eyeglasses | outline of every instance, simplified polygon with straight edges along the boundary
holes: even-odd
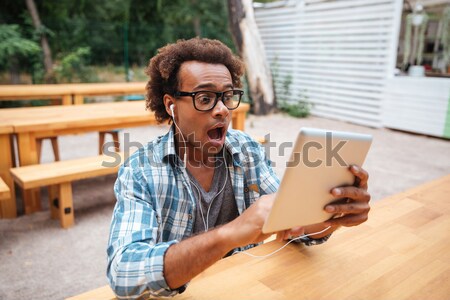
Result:
[[[244,93],[242,90],[228,90],[223,92],[203,91],[189,92],[177,91],[174,95],[175,97],[186,96],[192,96],[193,104],[196,109],[200,111],[208,111],[212,110],[220,99],[229,110],[234,110],[239,106],[241,99]]]

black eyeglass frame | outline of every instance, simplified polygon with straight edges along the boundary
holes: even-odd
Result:
[[[235,89],[230,89],[232,90],[228,90],[221,92],[217,92],[204,90],[192,92],[178,91],[174,92],[174,97],[189,96],[193,97],[192,98],[193,104],[196,110],[205,112],[206,111],[211,111],[216,106],[218,101],[219,101],[219,97],[228,110],[233,110],[238,108],[242,99],[243,94],[244,96],[244,92],[243,90]],[[198,93],[202,92],[214,93],[216,95],[215,100],[213,105],[210,109],[204,110],[198,109],[196,106],[195,102],[195,97]],[[234,92],[239,92],[239,99],[238,103],[235,108],[230,108],[226,105],[224,101],[224,97],[225,93],[232,91],[234,96]]]

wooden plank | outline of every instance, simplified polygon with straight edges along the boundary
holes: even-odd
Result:
[[[146,82],[119,82],[115,83],[91,83],[57,84],[21,85],[0,85],[0,100],[13,100],[36,99],[55,99],[74,94],[89,95],[111,95],[140,94],[145,94],[145,88]],[[67,104],[68,98],[64,98],[66,102]]]
[[[336,70],[336,72],[330,72],[327,70],[319,71],[321,70],[308,70],[310,71],[300,72],[302,74],[297,74],[298,78],[312,79],[320,81],[340,82],[347,83],[351,83],[364,85],[371,86],[384,86],[384,81],[379,79],[369,78],[362,78],[358,76],[354,75],[355,73],[351,71],[341,70]],[[359,72],[356,74],[364,74],[363,72]],[[341,76],[335,76],[339,74]]]
[[[325,118],[344,121],[351,123],[358,124],[370,127],[377,128],[381,127],[381,120],[376,116],[372,115],[360,116],[362,115],[352,116],[348,116],[348,115],[336,112],[333,110],[323,111],[325,110],[313,110],[312,115]]]
[[[390,28],[387,26],[367,27],[359,26],[355,26],[355,28],[348,28],[344,26],[340,28],[336,26],[331,29],[323,29],[314,31],[312,30],[295,32],[297,37],[307,37],[311,36],[312,37],[317,36],[326,39],[327,36],[349,34],[349,35],[353,34],[355,35],[362,34],[386,34],[390,32]],[[263,34],[276,34],[278,35],[283,34],[286,29],[285,27],[272,27],[259,31]],[[287,28],[293,28],[292,26]]]
[[[0,134],[0,177],[7,185],[9,189],[9,197],[3,199],[0,203],[0,217],[5,218],[15,218],[17,215],[17,210],[16,206],[15,195],[14,182],[9,171],[9,170],[13,165],[12,158],[13,158],[11,150],[11,140],[9,134]]]
[[[72,189],[71,182],[64,182],[59,187],[59,216],[61,227],[66,229],[74,225],[74,215],[72,195]]]
[[[368,99],[379,100],[381,96],[381,93],[371,93],[360,91],[346,89],[342,89],[324,86],[310,86],[308,82],[303,82],[303,86],[298,87],[298,91],[301,92],[305,90],[306,89],[309,95],[309,96],[313,96],[314,92],[334,93],[345,96],[347,95],[350,96],[360,97]],[[297,83],[302,83],[302,81],[298,79]]]
[[[318,22],[328,23],[335,22],[353,20],[348,16],[351,15],[366,16],[366,20],[376,17],[380,19],[384,17],[392,17],[391,12],[393,8],[392,2],[387,4],[385,4],[370,6],[365,6],[353,7],[346,9],[333,10],[325,11],[311,12],[305,11],[303,18],[298,21],[302,24],[313,21]]]
[[[90,300],[94,299],[101,300],[112,300],[116,299],[115,295],[109,286],[104,286],[102,287],[94,290],[75,296],[66,299],[69,300]]]
[[[338,9],[357,7],[369,6],[373,7],[374,5],[385,4],[391,4],[394,0],[349,0],[345,1],[341,0],[340,1],[336,1],[317,3],[311,4],[313,3],[308,3],[305,7],[305,11],[310,12],[315,11],[340,10]]]
[[[330,81],[322,80],[320,81],[316,80],[312,80],[301,78],[297,78],[293,81],[297,84],[305,86],[305,89],[311,89],[314,87],[324,87],[332,89],[334,88],[339,89],[342,91],[356,91],[362,94],[366,94],[369,98],[378,98],[380,94],[384,91],[383,86],[372,85],[366,84],[360,84],[356,83],[356,84],[344,82],[336,81]]]
[[[145,109],[145,101],[133,101],[129,102],[99,103],[80,105],[35,107],[4,109],[0,110],[0,122],[13,126],[16,133],[27,132],[33,132],[38,136],[44,135],[51,136],[58,133],[58,131],[71,132],[93,131],[100,127],[107,129],[121,128],[129,126],[155,125],[156,121],[154,113]],[[241,103],[239,107],[232,113],[237,114],[244,113],[249,110],[249,104]]]
[[[314,115],[321,113],[335,114],[335,118],[342,118],[342,120],[346,120],[351,121],[359,118],[367,120],[380,121],[377,117],[377,115],[370,112],[364,111],[364,106],[358,107],[353,106],[353,108],[351,109],[344,107],[340,107],[328,105],[324,105],[320,103],[315,104],[310,112]]]
[[[3,200],[5,200],[11,198],[11,194],[10,190],[8,186],[0,176],[0,201]]]
[[[30,165],[39,164],[39,159],[37,151],[37,143],[32,133],[26,132],[18,135],[18,145],[20,161],[21,165],[25,166]],[[25,212],[26,214],[30,214],[34,212],[40,211],[41,207],[40,197],[40,193],[39,189],[30,190],[24,191],[23,196]]]
[[[426,298],[439,300],[447,299],[450,292],[450,285],[447,284],[450,273],[450,266],[447,262],[450,257],[449,231],[450,219],[450,204],[445,198],[450,191],[450,173],[449,175],[386,198],[373,205],[368,222],[360,226],[338,230],[328,242],[319,246],[305,247],[291,244],[278,253],[264,259],[251,258],[242,253],[229,257],[218,262],[193,279],[184,293],[175,297],[179,299],[332,299],[419,299]],[[68,299],[76,300],[89,299],[115,299],[112,291],[107,285],[94,290]],[[256,255],[265,255],[280,248],[285,243],[274,241],[252,249],[247,252]],[[411,216],[423,216],[420,218],[411,218]]]
[[[124,153],[114,153],[114,155],[105,155],[62,161],[57,161],[51,163],[27,166],[11,169],[11,173],[15,181],[24,189],[29,189],[43,186],[47,186],[89,178],[117,173],[119,166],[123,163],[124,157]]]

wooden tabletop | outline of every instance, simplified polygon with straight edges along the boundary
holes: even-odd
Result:
[[[97,123],[108,124],[118,124],[123,123],[125,125],[129,120],[135,122],[140,120],[149,124],[156,123],[153,112],[145,110],[145,105],[144,101],[124,101],[120,102],[98,103],[76,106],[50,106],[3,109],[0,110],[0,128],[13,126],[15,133],[26,132],[34,132],[46,130],[55,130],[76,127],[91,127]]]
[[[185,292],[173,299],[367,299],[449,299],[450,291],[450,201],[450,174],[442,178],[374,203],[368,222],[355,228],[339,229],[326,244],[309,247],[291,244],[279,253],[265,259],[253,258],[241,253],[220,261],[193,279]],[[116,299],[108,285],[70,299]],[[252,249],[248,252],[257,255],[265,255],[281,247],[284,243],[272,242]]]
[[[65,95],[73,95],[77,94],[88,95],[104,95],[127,94],[135,93],[138,94],[145,94],[145,87],[147,82],[122,82],[112,83],[82,83],[60,84],[44,84],[22,85],[0,85],[0,100],[16,100],[46,98],[59,98]]]
[[[122,101],[120,102],[97,103],[73,106],[50,106],[19,108],[0,109],[0,133],[9,133],[32,132],[56,130],[66,129],[74,127],[80,128],[83,127],[90,128],[100,123],[105,126],[109,124],[117,124],[125,128],[129,122],[137,123],[141,121],[147,124],[156,124],[156,120],[153,112],[145,109],[145,101]],[[242,103],[235,111],[237,114],[245,112],[249,110],[249,104]]]

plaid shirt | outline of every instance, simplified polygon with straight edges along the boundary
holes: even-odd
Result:
[[[158,138],[135,153],[121,166],[115,186],[117,201],[113,214],[107,252],[108,258],[107,274],[110,285],[118,297],[173,296],[185,289],[172,290],[168,287],[163,274],[165,253],[170,246],[190,236],[193,230],[196,202],[189,183],[189,178],[175,151],[173,127],[167,134]],[[276,192],[279,186],[279,179],[273,171],[262,147],[245,133],[231,129],[226,133],[225,148],[232,164],[229,170],[239,215],[262,195]],[[313,241],[306,239],[305,244],[314,244],[322,242],[321,240]],[[253,247],[253,245],[234,250],[239,251]]]

